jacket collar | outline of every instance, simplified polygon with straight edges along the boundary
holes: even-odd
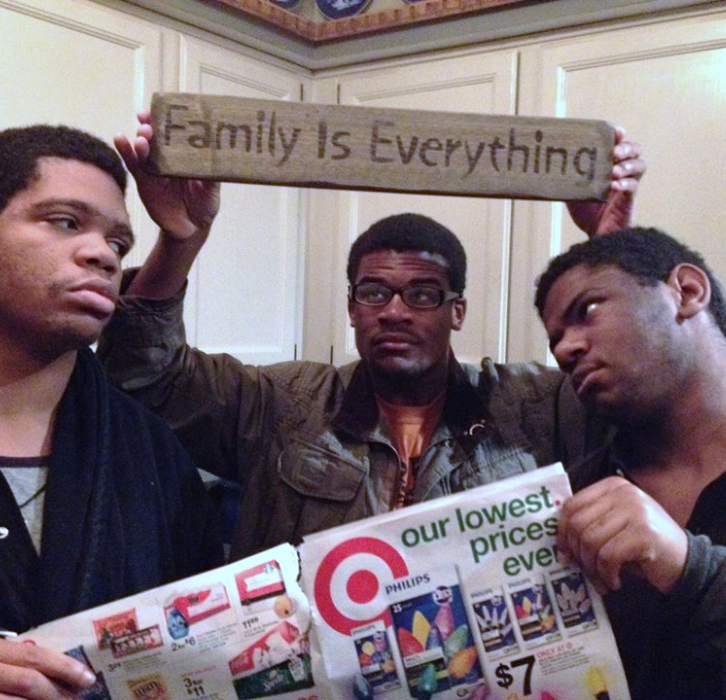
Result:
[[[446,426],[446,437],[454,436],[458,439],[467,441],[473,437],[478,438],[493,429],[494,424],[480,395],[467,372],[454,357],[452,352],[449,362],[446,399],[443,412],[443,420]],[[368,439],[379,423],[379,413],[371,379],[365,363],[358,361],[345,392],[340,409],[333,420],[334,426],[358,439]],[[439,439],[439,430],[434,438]]]

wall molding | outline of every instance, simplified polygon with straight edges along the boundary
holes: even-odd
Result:
[[[423,22],[440,21],[460,14],[499,10],[508,5],[523,4],[529,0],[421,0],[414,2],[406,2],[402,0],[395,6],[375,11],[368,10],[351,17],[336,20],[311,18],[302,13],[278,7],[269,0],[206,0],[211,4],[223,5],[238,11],[244,12],[271,23],[299,38],[316,43],[342,39],[372,32],[389,30]],[[551,2],[554,0],[539,0],[539,2]],[[376,0],[372,0],[374,8]]]
[[[695,11],[722,9],[724,0],[611,0],[606,3],[601,0],[550,0],[517,3],[486,11],[458,12],[437,21],[413,22],[333,39],[315,42],[250,13],[215,0],[93,0],[119,9],[135,7],[168,17],[184,24],[188,31],[203,30],[312,72],[333,70],[438,51],[529,37],[544,32],[573,29],[594,29],[609,23],[624,21],[651,21],[660,14],[665,20],[673,13],[689,8]],[[467,0],[422,0],[423,6],[428,2],[462,2]],[[262,0],[239,0],[253,2]]]

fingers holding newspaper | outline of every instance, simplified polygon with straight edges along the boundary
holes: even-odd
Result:
[[[609,477],[584,489],[565,502],[558,527],[558,556],[563,560],[573,559],[580,564],[601,594],[622,588],[622,574],[627,573],[646,580],[663,594],[671,592],[681,578],[687,557],[688,545],[686,533],[653,498],[632,483],[620,477]]]
[[[76,697],[76,692],[93,685],[96,677],[84,664],[68,656],[35,645],[0,639],[0,700],[56,700]]]

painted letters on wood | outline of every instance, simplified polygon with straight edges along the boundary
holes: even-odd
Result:
[[[614,129],[605,121],[472,114],[325,105],[178,93],[157,93],[152,102],[153,139],[151,165],[163,175],[279,185],[478,196],[565,200],[605,199],[610,185],[614,140]]]

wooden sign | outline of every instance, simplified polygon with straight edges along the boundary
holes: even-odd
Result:
[[[242,182],[311,187],[496,197],[566,200],[606,199],[610,186],[615,130],[605,121],[507,116],[324,105],[178,93],[156,93],[151,104],[154,135],[150,165],[163,175]]]

